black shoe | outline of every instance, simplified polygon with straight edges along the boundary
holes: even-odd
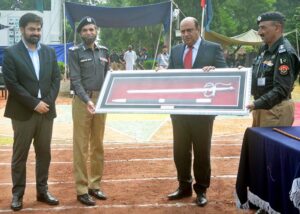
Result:
[[[23,206],[23,201],[22,203],[23,198],[22,197],[14,196],[13,196],[11,204],[11,208],[13,211],[17,211],[21,210]]]
[[[59,202],[55,197],[50,194],[50,192],[46,191],[47,192],[39,193],[37,195],[37,201],[47,203],[45,204],[52,205],[58,205],[59,203]]]
[[[168,195],[168,199],[170,200],[174,200],[183,198],[192,196],[192,190],[191,188],[185,189],[178,188],[175,192]]]
[[[93,196],[98,199],[101,200],[106,200],[107,198],[106,196],[101,190],[97,189],[89,189],[88,192],[89,195]]]
[[[81,202],[83,204],[89,206],[94,206],[96,204],[92,197],[88,194],[85,194],[81,195],[77,195],[77,200]]]
[[[204,193],[200,193],[198,194],[197,195],[196,200],[196,204],[201,207],[204,207],[207,203],[208,202],[206,196],[206,194]]]

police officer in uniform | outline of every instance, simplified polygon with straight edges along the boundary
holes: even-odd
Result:
[[[93,197],[100,200],[105,200],[107,196],[100,190],[100,182],[102,177],[104,160],[103,140],[106,118],[106,114],[95,114],[95,104],[100,90],[109,66],[109,56],[107,48],[99,45],[95,42],[97,34],[97,26],[95,20],[90,17],[85,17],[79,23],[77,30],[83,42],[79,45],[69,49],[69,64],[71,84],[74,86],[75,95],[72,104],[73,128],[73,165],[77,196],[77,200],[86,205],[91,206],[96,205]],[[88,173],[88,169],[87,160],[90,159],[90,168]]]
[[[278,12],[268,12],[261,15],[257,18],[258,28],[259,26],[258,33],[261,37],[264,43],[260,50],[260,51],[253,64],[252,77],[252,94],[254,97],[254,102],[246,107],[253,112],[253,127],[284,126],[292,126],[294,119],[294,103],[291,99],[291,93],[293,89],[294,81],[296,80],[299,70],[299,61],[296,52],[287,39],[283,37],[284,23],[285,19],[284,15]]]

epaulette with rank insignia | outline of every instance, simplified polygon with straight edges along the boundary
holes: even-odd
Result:
[[[280,45],[278,49],[278,53],[282,53],[287,51],[284,45]]]
[[[74,51],[80,48],[77,46],[73,46],[69,48],[69,50]]]
[[[100,45],[98,45],[99,48],[104,49],[108,51],[108,48],[104,46]]]

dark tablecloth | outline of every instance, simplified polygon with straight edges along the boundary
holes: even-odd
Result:
[[[242,148],[236,184],[237,204],[242,208],[248,208],[250,203],[262,208],[270,213],[276,213],[299,214],[300,202],[300,141],[289,137],[275,131],[271,128],[248,128],[245,133]],[[300,137],[300,127],[276,127],[295,136]]]

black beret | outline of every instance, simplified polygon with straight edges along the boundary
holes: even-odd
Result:
[[[259,16],[258,16],[257,20],[257,24],[258,24],[263,21],[276,21],[283,22],[285,21],[285,17],[282,13],[278,12],[268,12],[264,13]]]
[[[85,17],[81,19],[77,27],[77,33],[80,33],[81,29],[86,25],[91,24],[97,25],[96,24],[95,20],[91,17]]]

